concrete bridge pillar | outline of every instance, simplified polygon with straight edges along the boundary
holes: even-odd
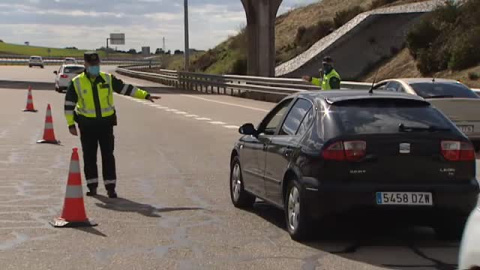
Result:
[[[275,19],[282,0],[241,0],[247,16],[248,53],[248,74],[254,76],[275,77]]]

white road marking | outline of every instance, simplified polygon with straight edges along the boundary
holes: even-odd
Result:
[[[176,112],[179,110],[173,109],[166,109],[167,112]]]
[[[196,120],[203,121],[210,121],[213,119],[207,118],[203,118],[200,117],[196,118]]]
[[[262,109],[253,107],[240,105],[226,102],[224,102],[213,100],[208,99],[195,96],[187,95],[183,94],[180,96],[184,96],[187,97],[201,100],[215,103],[232,106],[248,109],[264,112],[269,112],[269,110]]]
[[[208,123],[211,123],[209,124],[218,125],[225,125],[226,123],[219,121],[212,121]]]
[[[239,126],[231,125],[225,125],[224,127],[228,129],[239,129]]]
[[[192,114],[191,114],[189,115],[184,115],[187,117],[191,118],[195,117],[195,118],[200,116]]]
[[[175,113],[180,115],[184,115],[188,114],[188,113],[180,111],[176,112]]]

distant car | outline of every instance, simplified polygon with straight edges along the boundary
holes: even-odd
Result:
[[[330,91],[308,91],[295,94],[284,99],[271,110],[256,129],[253,124],[245,124],[238,130],[243,135],[235,144],[231,153],[230,168],[230,194],[233,205],[239,208],[250,208],[258,197],[284,211],[287,229],[293,240],[302,240],[308,238],[310,229],[315,229],[313,222],[336,214],[372,212],[388,215],[401,222],[432,226],[440,239],[459,239],[468,216],[476,205],[479,187],[476,177],[476,166],[474,149],[467,137],[446,117],[426,100],[412,95],[377,90],[371,95],[368,91],[336,90]],[[394,221],[384,219],[385,226]]]
[[[65,58],[64,60],[64,64],[68,65],[69,64],[78,64],[77,60],[74,58]]]
[[[480,269],[480,207],[473,211],[467,223],[464,233],[460,248],[459,269]]]
[[[29,66],[30,68],[34,66],[38,66],[42,68],[44,68],[44,62],[42,57],[38,56],[31,56],[29,59]]]
[[[426,99],[432,104],[439,109],[457,125],[467,136],[474,144],[476,151],[480,151],[480,98],[476,93],[466,86],[455,80],[424,78],[409,78],[405,79],[395,79],[385,80],[375,85],[375,89],[381,89],[394,92],[406,93],[416,95]]]
[[[59,70],[60,71],[54,71],[53,73],[57,75],[55,79],[55,90],[60,93],[67,89],[68,86],[71,80],[76,76],[81,73],[86,69],[83,65],[74,64],[76,65],[70,64],[68,65],[62,65]]]

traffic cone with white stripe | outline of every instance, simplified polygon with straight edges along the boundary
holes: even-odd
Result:
[[[70,168],[63,209],[61,217],[56,218],[51,221],[50,224],[55,227],[87,227],[96,226],[97,224],[91,220],[88,219],[86,213],[84,203],[81,177],[79,160],[78,149],[73,147],[73,152],[71,158]]]
[[[26,107],[24,111],[25,112],[37,112],[37,110],[35,110],[33,102],[32,88],[30,85],[28,89],[28,94]]]
[[[39,143],[60,144],[60,141],[57,141],[55,138],[53,123],[53,119],[51,111],[51,107],[48,103],[47,109],[45,123],[43,138],[42,140],[37,141],[37,143]]]

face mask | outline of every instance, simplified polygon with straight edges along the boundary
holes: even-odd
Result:
[[[89,66],[87,69],[87,71],[90,75],[97,76],[99,75],[100,71],[100,66]]]
[[[323,65],[323,66],[325,73],[326,74],[331,73],[329,72],[333,69],[332,66],[327,64],[328,65]]]

